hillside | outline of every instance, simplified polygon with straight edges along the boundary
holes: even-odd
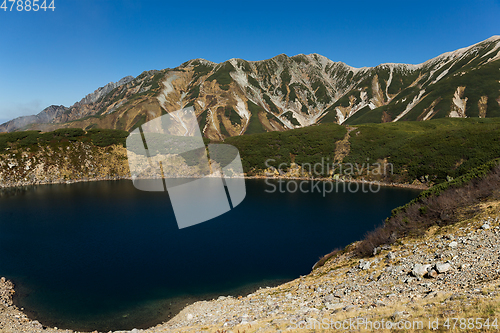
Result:
[[[500,117],[500,36],[494,36],[484,41],[465,48],[443,54],[418,65],[398,64],[384,64],[374,67],[353,68],[341,62],[336,62],[317,54],[289,56],[282,54],[264,61],[249,61],[233,59],[218,64],[202,59],[190,60],[173,69],[147,71],[134,78],[128,77],[100,88],[69,108],[52,106],[35,116],[19,118],[0,125],[0,132],[33,129],[48,131],[63,127],[121,129],[129,131],[141,124],[166,113],[190,106],[194,108],[205,137],[217,141],[238,135],[287,130],[322,123],[353,124],[435,119],[449,117]]]
[[[414,121],[380,124],[367,124],[351,126],[348,134],[345,127],[333,124],[325,124],[279,133],[258,134],[228,138],[225,142],[238,148],[242,158],[244,170],[249,175],[278,175],[280,171],[287,176],[324,177],[331,177],[336,173],[342,179],[356,179],[375,180],[387,182],[423,184],[429,185],[442,182],[459,176],[480,165],[500,156],[500,119],[453,119],[447,118],[420,122]],[[347,151],[341,153],[337,149],[344,135]],[[315,163],[326,167],[309,171],[308,164],[314,167]],[[382,166],[387,172],[378,174],[373,167]],[[266,165],[267,160],[269,165],[277,169],[283,162],[281,170],[276,171]],[[349,169],[350,164],[354,166],[354,170]],[[390,163],[393,168],[385,168]]]
[[[447,118],[421,122],[413,121],[382,124],[366,124],[347,127],[334,124],[323,124],[281,132],[261,133],[228,138],[224,142],[238,148],[246,175],[260,177],[298,177],[349,180],[363,180],[424,186],[449,181],[480,165],[500,156],[500,118],[472,119],[453,119]],[[26,185],[52,182],[129,177],[129,173],[125,143],[128,133],[120,130],[102,130],[60,129],[53,132],[42,133],[29,131],[0,134],[0,186]]]

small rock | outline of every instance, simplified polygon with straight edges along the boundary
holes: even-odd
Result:
[[[336,296],[330,295],[328,295],[323,298],[324,303],[330,303],[334,301],[335,297]]]
[[[450,271],[451,265],[449,263],[446,263],[442,264],[436,264],[435,267],[436,271],[441,274],[447,272],[449,269]]]
[[[326,303],[325,306],[327,309],[333,311],[341,309],[345,307],[345,304],[341,303]]]
[[[397,257],[396,256],[393,252],[389,252],[386,257],[388,258],[386,259],[393,260]]]
[[[187,314],[187,320],[189,320],[189,321],[193,319],[193,315],[191,314]]]
[[[456,241],[451,241],[453,242],[450,242],[448,246],[451,248],[457,248],[458,244]]]
[[[438,272],[436,270],[432,269],[427,273],[427,276],[433,278],[437,278],[438,274]]]
[[[368,261],[361,260],[358,267],[363,270],[366,270],[370,268],[371,263],[372,262]]]
[[[490,229],[490,225],[487,223],[486,223],[482,225],[481,228],[481,229],[486,230]]]

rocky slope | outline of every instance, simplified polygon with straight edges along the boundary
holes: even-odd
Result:
[[[420,327],[428,330],[429,321],[439,320],[439,327],[443,330],[446,318],[479,318],[492,324],[500,311],[500,261],[498,255],[500,244],[500,200],[490,199],[479,204],[477,213],[471,218],[466,218],[454,225],[443,227],[432,226],[423,236],[400,239],[397,243],[379,249],[375,255],[365,260],[356,259],[351,250],[357,244],[352,244],[342,253],[326,262],[324,266],[314,269],[310,274],[274,288],[262,288],[251,294],[235,298],[222,296],[215,300],[197,302],[187,307],[168,322],[146,330],[136,329],[129,332],[264,332],[301,331],[298,327],[312,329],[316,332],[331,331],[331,326],[320,326],[337,322],[361,320],[361,324],[350,331],[371,331],[364,326],[367,321],[423,325],[406,331],[421,331]],[[0,331],[6,333],[17,332],[73,332],[54,328],[44,328],[41,324],[26,317],[11,301],[14,287],[8,280],[0,279]],[[456,328],[448,331],[460,331],[460,321]]]
[[[120,145],[113,145],[106,147],[99,147],[85,142],[72,142],[62,147],[41,146],[37,151],[33,151],[29,148],[15,150],[5,154],[0,154],[0,188],[45,184],[62,183],[68,183],[77,181],[104,180],[130,178],[130,173],[127,158],[126,148]]]
[[[249,61],[234,59],[218,64],[202,59],[191,60],[176,68],[145,72],[135,78],[128,77],[115,84],[101,88],[70,108],[62,109],[49,119],[32,118],[12,121],[0,126],[0,132],[29,127],[34,129],[51,130],[61,127],[102,128],[113,128],[129,130],[162,114],[190,106],[194,107],[205,137],[218,141],[229,136],[270,131],[280,131],[325,122],[356,124],[370,122],[385,122],[405,120],[424,120],[446,117],[500,117],[500,36],[494,36],[482,42],[462,49],[442,54],[419,65],[395,64],[384,64],[374,67],[353,68],[341,62],[335,62],[317,54],[289,56],[283,54],[264,61]]]

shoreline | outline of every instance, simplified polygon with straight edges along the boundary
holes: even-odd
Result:
[[[383,187],[394,187],[421,190],[425,190],[431,187],[423,184],[420,185],[404,183],[392,183],[377,181],[373,181],[362,179],[349,179],[335,180],[331,178],[296,177],[284,176],[263,176],[259,175],[255,176],[246,176],[245,174],[244,179],[254,179],[287,180],[313,181],[326,182],[334,182],[355,183],[377,185]],[[61,180],[32,182],[20,182],[5,184],[0,182],[0,191],[4,189],[15,188],[43,185],[61,185],[65,184],[68,185],[76,183],[88,182],[107,181],[128,180],[132,180],[132,176],[119,176],[111,177],[101,177],[82,179]]]
[[[281,176],[277,177],[275,176],[271,177],[267,176],[245,176],[244,179],[264,179],[287,180],[315,181],[328,182],[334,182],[357,183],[377,185],[384,187],[394,187],[414,189],[423,190],[430,188],[429,186],[403,183],[390,183],[377,181],[373,181],[362,179],[351,179],[335,180],[331,178],[323,178],[301,177],[285,177]]]

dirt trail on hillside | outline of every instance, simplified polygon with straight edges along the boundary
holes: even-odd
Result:
[[[342,140],[337,141],[336,144],[334,162],[337,163],[342,163],[343,159],[349,154],[350,150],[350,141],[349,143],[350,136],[350,132],[358,128],[354,127],[346,126],[347,132]]]

